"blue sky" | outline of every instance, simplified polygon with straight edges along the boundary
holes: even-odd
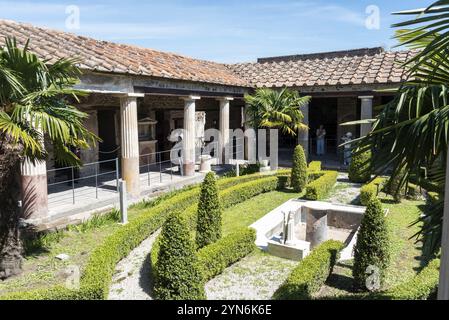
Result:
[[[393,31],[389,26],[393,23],[399,21],[399,17],[390,15],[395,11],[425,7],[433,1],[429,0],[254,0],[167,0],[163,1],[121,0],[83,0],[79,1],[27,0],[0,0],[0,18],[14,20],[76,33],[100,39],[143,46],[160,50],[179,53],[193,57],[223,62],[241,62],[252,61],[259,57],[328,51],[377,46],[392,47],[396,43],[391,38]],[[66,7],[74,4],[80,8],[80,20],[79,29],[66,29]],[[366,29],[367,9],[372,4],[380,9],[380,29]]]

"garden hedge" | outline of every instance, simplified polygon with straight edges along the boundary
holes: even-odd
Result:
[[[370,182],[370,183],[366,184],[361,188],[360,193],[360,201],[363,206],[367,206],[371,199],[376,198],[383,184],[385,183],[386,179],[384,178],[379,177]]]
[[[191,188],[187,190],[175,194],[161,203],[147,210],[138,210],[143,212],[138,217],[131,219],[129,223],[118,230],[109,236],[92,252],[82,275],[80,286],[80,290],[69,290],[62,286],[57,286],[24,292],[18,292],[10,293],[0,296],[0,300],[89,300],[106,299],[108,295],[113,274],[117,263],[124,258],[143,241],[156,231],[161,228],[170,213],[177,211],[184,210],[198,201],[199,187]],[[217,183],[220,190],[225,190],[231,187],[250,181],[256,181],[260,179],[266,179],[267,175],[256,174],[242,177],[219,179]],[[277,174],[286,174],[287,171],[281,171]]]
[[[299,263],[287,279],[275,293],[273,297],[274,300],[308,300],[312,299],[313,295],[318,292],[332,272],[335,264],[338,260],[339,254],[344,247],[342,242],[330,240],[322,244],[317,248],[312,251],[312,253]]]
[[[439,281],[439,275],[440,261],[439,259],[435,259],[428,264],[423,270],[410,280],[400,284],[393,288],[382,293],[372,295],[369,297],[373,299],[394,300],[428,300],[437,292]]]
[[[305,198],[309,200],[323,200],[329,193],[337,182],[338,172],[334,171],[323,171],[320,177],[310,183],[306,187],[306,193]]]
[[[321,172],[322,170],[322,162],[318,161],[313,161],[309,164],[308,168],[308,172],[310,173],[314,173]]]
[[[371,151],[361,152],[356,151],[356,152],[352,157],[351,162],[349,168],[349,174],[348,176],[350,181],[354,183],[364,183],[368,182],[371,178],[370,166],[371,166],[370,162],[371,158]]]
[[[219,241],[202,249],[197,253],[200,265],[202,268],[204,280],[208,281],[220,274],[229,266],[235,263],[255,250],[256,233],[254,229],[248,228],[241,228],[243,229],[236,230],[230,234],[224,237]]]
[[[291,185],[295,192],[302,192],[307,183],[308,178],[307,173],[307,162],[305,153],[303,148],[301,145],[297,145],[294,151],[293,158],[293,166],[291,174]]]

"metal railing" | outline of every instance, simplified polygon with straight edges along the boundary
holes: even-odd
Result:
[[[94,187],[95,199],[99,199],[99,194],[103,189],[114,193],[118,192],[120,175],[119,172],[119,159],[117,159],[94,162],[85,164],[81,167],[66,167],[47,170],[47,176],[49,200],[49,204],[54,204],[71,202],[72,204],[76,204],[78,198],[92,196]]]

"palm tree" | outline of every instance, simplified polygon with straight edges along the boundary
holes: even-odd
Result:
[[[78,61],[74,59],[61,59],[48,66],[48,61],[42,61],[33,53],[28,50],[28,41],[22,49],[18,47],[15,39],[6,37],[4,46],[0,46],[0,232],[0,278],[5,278],[20,272],[22,253],[19,225],[22,213],[18,205],[20,198],[20,162],[27,158],[31,161],[45,160],[47,156],[43,144],[44,138],[54,146],[55,156],[59,162],[69,165],[79,165],[80,161],[75,154],[71,152],[71,148],[87,148],[99,139],[84,127],[83,120],[88,116],[69,104],[69,100],[77,100],[80,93],[71,88],[79,81],[80,70],[74,65]]]
[[[301,97],[297,91],[292,90],[285,88],[280,91],[264,88],[256,89],[255,95],[245,95],[245,101],[248,105],[248,115],[250,119],[247,123],[255,128],[275,128],[279,129],[284,133],[295,137],[300,130],[307,130],[308,127],[302,123],[304,117],[300,109],[310,101],[310,97]]]
[[[417,50],[415,56],[404,64],[408,71],[409,80],[397,90],[395,99],[387,105],[374,122],[372,132],[358,141],[358,153],[373,149],[372,170],[379,174],[392,170],[391,179],[398,179],[397,190],[400,190],[410,182],[417,182],[436,192],[443,192],[445,182],[446,162],[449,139],[449,21],[449,0],[434,2],[429,8],[399,12],[398,15],[418,15],[417,18],[393,25],[398,29],[395,36],[401,44]],[[443,198],[418,222],[424,222],[422,229],[415,237],[424,241],[425,254],[435,254],[441,246],[443,208]],[[428,181],[423,174],[423,169],[428,172]]]

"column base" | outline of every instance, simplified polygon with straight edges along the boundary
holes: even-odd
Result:
[[[139,162],[139,158],[122,158],[122,178],[126,183],[127,193],[133,198],[140,198],[140,179]]]
[[[183,170],[184,176],[194,176],[195,174],[195,163],[186,163],[184,164],[183,165]]]
[[[22,205],[23,218],[27,220],[31,219],[31,220],[44,218],[48,216],[48,196],[47,175],[37,175],[35,176],[22,176],[21,179]]]

